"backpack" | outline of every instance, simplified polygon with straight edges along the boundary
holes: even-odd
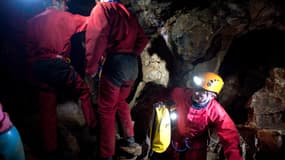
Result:
[[[171,104],[168,102],[160,102],[162,101],[155,103],[153,106],[153,116],[150,128],[150,140],[151,152],[161,153],[166,151],[171,142],[171,120],[170,115],[171,109],[170,109],[172,102]]]

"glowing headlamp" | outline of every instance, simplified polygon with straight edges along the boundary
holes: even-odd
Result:
[[[177,115],[176,111],[174,111],[170,113],[170,117],[172,121],[173,119],[173,121],[177,119]]]
[[[170,114],[171,126],[171,130],[174,131],[175,131],[176,128],[178,115],[175,107],[171,108],[170,109]]]
[[[201,86],[203,82],[203,79],[197,76],[194,76],[193,78],[193,82],[196,84],[194,85]]]

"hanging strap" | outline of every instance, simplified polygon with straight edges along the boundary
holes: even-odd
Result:
[[[184,146],[181,148],[179,148],[175,145],[173,139],[171,142],[173,149],[178,152],[184,152],[192,147],[189,145],[190,138],[189,140],[189,138],[185,138],[184,142]]]

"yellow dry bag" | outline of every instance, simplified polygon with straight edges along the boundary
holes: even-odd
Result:
[[[171,140],[171,124],[170,113],[168,107],[163,102],[159,102],[154,104],[154,108],[152,128],[151,126],[150,131],[151,147],[152,151],[159,153],[166,151],[166,150],[170,144]]]

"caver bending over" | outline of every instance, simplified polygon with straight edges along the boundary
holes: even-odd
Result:
[[[58,149],[57,136],[57,120],[56,116],[57,96],[58,91],[65,91],[73,95],[80,100],[80,104],[82,108],[88,127],[93,128],[95,127],[95,118],[91,100],[91,93],[89,87],[85,82],[70,64],[70,53],[71,45],[70,38],[76,33],[85,31],[88,21],[87,17],[76,14],[72,14],[66,11],[67,9],[66,0],[46,0],[47,4],[47,8],[42,12],[27,21],[27,27],[26,40],[31,81],[33,83],[39,84],[39,92],[40,122],[42,131],[43,145],[44,151],[50,155],[56,154]]]
[[[132,121],[129,106],[126,100],[130,93],[134,82],[138,75],[138,58],[148,42],[148,39],[138,21],[135,15],[130,12],[122,3],[117,0],[102,0],[96,4],[91,13],[86,33],[86,53],[87,63],[86,74],[93,78],[98,74],[99,64],[103,57],[105,61],[99,83],[98,106],[99,144],[99,155],[101,159],[112,159],[115,153],[116,116],[118,117],[120,125],[122,126],[123,134],[122,136],[125,140],[125,147],[120,148],[136,156],[141,153],[141,148],[135,141]]]

